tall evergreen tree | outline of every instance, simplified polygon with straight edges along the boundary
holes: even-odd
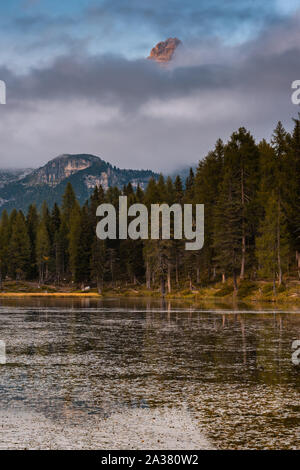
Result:
[[[235,195],[240,200],[239,204],[241,208],[240,221],[236,220],[236,223],[241,225],[239,229],[242,233],[241,242],[241,257],[240,278],[244,280],[246,263],[247,247],[254,252],[254,246],[256,229],[255,224],[257,207],[255,197],[258,188],[259,182],[258,170],[259,166],[259,153],[253,137],[245,128],[240,128],[238,132],[233,133],[230,140],[225,149],[225,155],[224,162],[225,170],[231,171],[231,177],[234,181],[235,191]]]
[[[45,218],[43,217],[38,229],[37,233],[36,242],[36,255],[37,263],[39,271],[39,284],[43,283],[48,277],[48,270],[50,258],[50,240]]]
[[[26,223],[27,223],[27,228],[30,241],[30,261],[29,272],[28,274],[30,279],[35,279],[37,276],[36,251],[36,244],[37,230],[39,223],[39,215],[37,209],[35,205],[30,205],[28,211]]]
[[[0,289],[2,289],[3,281],[7,275],[8,269],[8,251],[10,235],[9,232],[9,220],[8,216],[7,211],[4,210],[1,217],[0,226]]]
[[[243,233],[241,221],[242,219],[242,206],[240,196],[240,186],[236,187],[236,179],[233,177],[232,172],[227,169],[221,188],[219,199],[216,208],[215,216],[214,237],[215,261],[223,276],[228,275],[233,277],[235,293],[238,289],[237,280],[238,272],[240,268],[242,254],[241,245]]]
[[[278,212],[278,199],[276,194],[273,190],[265,206],[265,216],[260,225],[259,230],[259,235],[256,241],[256,254],[259,265],[259,275],[264,278],[273,278],[274,290],[275,292],[275,282],[278,277],[280,285],[282,281],[282,265],[288,263],[288,257],[289,247],[287,230],[283,212]]]
[[[30,241],[27,229],[25,218],[21,210],[16,216],[12,223],[12,231],[10,240],[9,245],[9,267],[10,275],[14,278],[18,280],[25,279],[29,271],[30,257]]]

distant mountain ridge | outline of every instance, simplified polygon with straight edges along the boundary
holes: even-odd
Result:
[[[22,169],[0,169],[0,188],[1,188],[7,184],[21,179],[23,178],[33,171],[33,169],[31,168],[26,168]]]
[[[79,202],[82,204],[88,199],[96,186],[102,186],[105,190],[113,186],[121,188],[130,182],[135,189],[139,184],[142,189],[146,187],[150,178],[153,177],[157,179],[159,175],[149,170],[143,170],[121,169],[114,166],[96,156],[87,154],[65,154],[57,157],[50,161],[46,165],[17,177],[7,177],[5,171],[0,172],[0,213],[5,209],[9,211],[15,208],[19,210],[27,211],[30,204],[35,203],[39,209],[45,200],[51,208],[56,201],[59,205],[63,194],[68,181],[72,184]],[[3,182],[1,187],[1,173]]]

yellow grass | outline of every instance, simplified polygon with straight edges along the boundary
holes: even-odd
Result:
[[[8,292],[6,293],[0,293],[0,297],[22,297],[20,298],[27,297],[70,297],[91,298],[100,298],[101,296],[100,294],[96,293],[43,293],[25,293],[21,292],[17,293],[12,292]]]

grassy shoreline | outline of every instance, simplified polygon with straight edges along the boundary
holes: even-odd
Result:
[[[17,298],[40,297],[51,297],[56,298],[54,297],[63,298],[102,298],[102,295],[101,295],[97,293],[68,293],[64,292],[50,293],[46,293],[22,292],[24,293],[16,292],[0,292],[0,298]]]
[[[272,283],[265,281],[244,281],[240,282],[238,292],[234,293],[232,280],[225,283],[218,283],[205,287],[194,287],[193,290],[182,288],[175,289],[170,293],[166,293],[165,299],[184,300],[193,302],[210,301],[238,301],[254,303],[259,302],[280,303],[300,305],[300,281],[292,280],[280,286],[276,286],[276,292],[274,292]],[[41,286],[35,283],[21,281],[19,282],[8,281],[4,283],[2,291],[0,291],[0,298],[23,298],[38,297],[67,298],[92,298],[99,299],[107,297],[135,297],[146,298],[144,297],[163,298],[159,289],[148,290],[143,286],[138,286],[128,285],[124,287],[109,288],[105,288],[100,295],[94,288],[89,291],[82,291],[69,286],[56,287],[47,285]]]

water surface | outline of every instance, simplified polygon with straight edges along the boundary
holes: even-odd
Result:
[[[234,308],[225,305],[213,306],[204,305],[193,307],[180,302],[165,302],[158,300],[124,299],[89,300],[51,299],[0,300],[0,339],[7,343],[7,364],[0,367],[0,407],[4,409],[35,411],[57,422],[75,425],[98,415],[102,418],[133,408],[152,409],[164,407],[187,410],[214,445],[221,449],[266,448],[300,448],[300,368],[292,363],[292,342],[300,338],[300,312],[264,309],[257,311],[238,306]]]

